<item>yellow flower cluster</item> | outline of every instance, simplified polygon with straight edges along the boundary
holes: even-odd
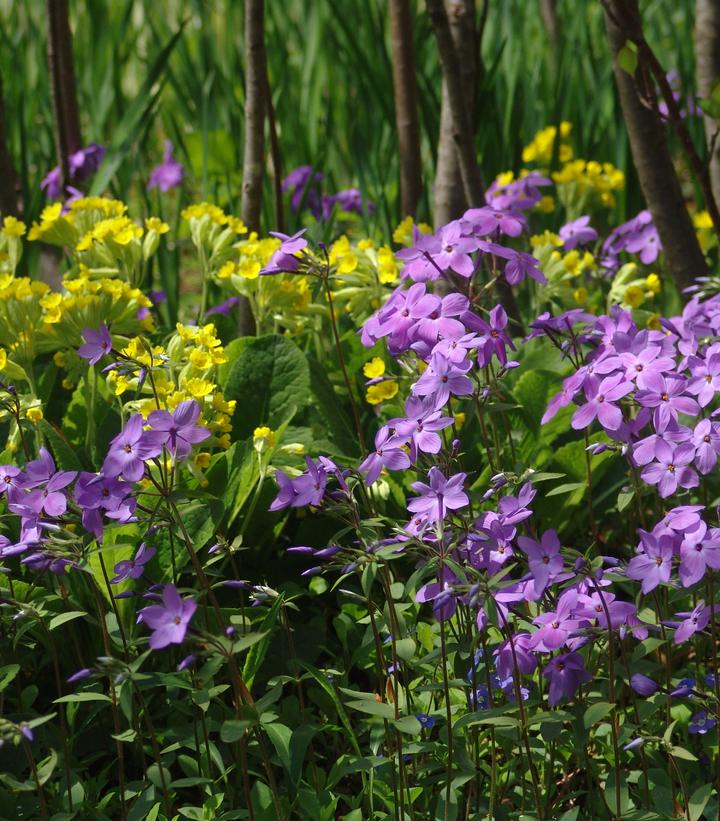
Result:
[[[206,216],[211,223],[217,226],[227,226],[232,231],[237,234],[242,234],[247,233],[247,228],[244,224],[241,219],[228,215],[220,208],[212,203],[203,202],[188,206],[181,213],[182,218],[188,221],[195,220],[201,220]]]
[[[391,380],[384,380],[367,388],[366,395],[366,401],[371,404],[375,405],[387,400],[391,399],[397,395],[399,389],[397,381]]]
[[[392,236],[393,242],[400,245],[409,246],[414,243],[413,228],[417,227],[421,234],[428,234],[432,233],[432,227],[424,223],[418,223],[416,226],[411,216],[407,216],[395,229]]]
[[[654,299],[662,290],[662,283],[657,274],[653,273],[643,277],[637,264],[633,262],[629,262],[621,267],[615,276],[608,297],[608,311],[613,304],[619,304],[625,308],[635,309]]]
[[[604,207],[613,207],[616,201],[613,192],[622,189],[625,184],[625,178],[623,172],[616,168],[610,163],[602,163],[577,159],[566,163],[560,170],[552,174],[552,178],[558,186],[571,187],[574,194],[578,195],[583,198],[594,194]],[[568,197],[561,196],[561,200]]]
[[[557,126],[547,126],[536,133],[532,141],[523,149],[522,156],[523,162],[528,163],[534,162],[541,166],[547,166],[552,162],[555,143],[558,132]],[[560,144],[558,148],[558,157],[561,162],[566,162],[573,158],[573,150],[567,140],[572,130],[572,124],[564,120],[560,125]]]
[[[693,224],[695,228],[699,244],[705,254],[711,249],[717,245],[717,238],[709,212],[705,211],[696,212],[692,216]]]

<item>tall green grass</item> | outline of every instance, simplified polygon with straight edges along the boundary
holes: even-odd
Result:
[[[193,196],[219,199],[233,209],[238,205],[243,132],[242,4],[236,0],[165,0],[83,0],[72,5],[78,87],[84,138],[112,148],[101,182],[123,198],[139,198],[150,167],[160,159],[163,137],[174,140],[179,158],[190,168]],[[324,172],[330,190],[355,184],[377,204],[376,229],[385,231],[399,219],[398,160],[394,129],[391,61],[385,0],[270,0],[267,4],[266,39],[273,99],[276,110],[285,171],[308,162]],[[564,119],[572,121],[577,155],[612,162],[627,173],[631,184],[620,202],[620,217],[642,207],[614,88],[600,5],[596,0],[565,0],[558,4],[563,39],[556,51],[549,44],[535,0],[492,0],[482,45],[483,73],[478,85],[476,141],[485,177],[519,166],[522,147],[541,126]],[[0,0],[0,69],[5,79],[11,149],[21,176],[28,218],[34,218],[43,203],[38,184],[53,163],[51,108],[46,66],[44,4]],[[642,5],[648,36],[666,68],[677,68],[689,90],[693,84],[692,0],[651,0]],[[439,117],[440,76],[434,40],[422,3],[418,3],[415,30],[423,159],[427,195],[420,208],[428,218]],[[273,227],[272,184],[268,178],[264,210],[266,227]]]

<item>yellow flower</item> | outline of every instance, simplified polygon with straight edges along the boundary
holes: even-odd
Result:
[[[342,257],[338,266],[338,273],[342,275],[352,273],[358,266],[358,258],[356,254],[352,253],[348,253]]]
[[[153,231],[159,234],[165,234],[170,230],[170,226],[158,217],[150,217],[145,220],[145,226],[148,231]]]
[[[704,211],[697,212],[692,216],[694,227],[697,229],[711,229],[713,226],[712,220],[708,211],[704,210]]]
[[[663,329],[660,323],[660,319],[658,314],[653,314],[646,320],[646,328],[650,330],[655,330],[659,331]]]
[[[537,207],[540,211],[547,214],[552,213],[555,207],[555,202],[553,196],[543,196],[539,202],[538,201]]]
[[[43,418],[43,412],[41,407],[36,406],[27,409],[26,414],[26,418],[31,421],[35,423],[40,422]]]
[[[368,387],[366,395],[366,400],[371,404],[379,404],[384,401],[392,398],[397,394],[399,389],[397,382],[391,380],[387,380]]]
[[[542,246],[549,245],[556,247],[560,247],[565,243],[558,234],[546,230],[541,234],[531,236],[530,241],[532,247],[537,248]]]
[[[579,250],[573,249],[564,256],[563,261],[563,265],[568,273],[575,276],[581,273],[581,262]]]
[[[65,351],[57,351],[53,357],[54,364],[59,368],[61,368],[65,366],[67,358]]]
[[[385,372],[385,362],[379,357],[375,357],[363,365],[363,374],[369,379],[373,379],[382,376]]]
[[[194,460],[196,466],[201,469],[205,469],[209,466],[211,457],[210,453],[204,452],[200,452],[195,455]]]
[[[456,412],[454,415],[455,422],[455,426],[458,431],[462,428],[465,422],[466,418],[466,414],[463,412]]]
[[[183,387],[194,399],[201,399],[211,394],[215,387],[215,385],[207,380],[205,380],[195,377],[184,381]]]
[[[190,363],[198,370],[204,371],[211,367],[213,363],[211,355],[206,351],[196,348],[190,353],[189,358]]]
[[[5,216],[3,223],[3,232],[9,237],[16,237],[18,238],[24,235],[26,231],[26,227],[23,222],[12,216]]]
[[[241,219],[233,216],[227,216],[227,225],[234,233],[238,234],[242,234],[247,233],[248,229]]]
[[[659,294],[662,289],[662,284],[660,279],[656,273],[652,273],[647,276],[645,281],[645,285],[648,290],[649,291],[654,294]]]
[[[408,216],[400,222],[393,232],[392,237],[394,243],[401,245],[409,245],[412,241],[412,234],[413,220],[411,216]]]
[[[629,285],[625,290],[623,299],[626,304],[634,308],[639,307],[645,301],[645,293],[641,287],[637,285]]]
[[[246,279],[256,279],[259,275],[261,268],[260,263],[255,260],[245,258],[241,260],[237,266],[237,273],[242,277]]]
[[[584,304],[587,300],[588,294],[587,289],[583,287],[579,287],[573,291],[573,296],[577,304]]]
[[[374,247],[374,243],[372,239],[366,238],[358,241],[357,246],[358,250],[363,251],[369,250]]]
[[[68,378],[64,378],[61,383],[63,388],[67,390],[72,390],[75,386],[73,382],[69,379]]]
[[[218,278],[223,279],[227,279],[236,272],[236,265],[233,261],[228,261],[223,264],[217,272]]]
[[[256,427],[253,433],[253,439],[256,449],[260,449],[266,445],[270,447],[274,447],[276,440],[275,432],[266,426]]]
[[[0,370],[4,369],[7,363],[7,355],[6,351],[2,348],[0,348]]]

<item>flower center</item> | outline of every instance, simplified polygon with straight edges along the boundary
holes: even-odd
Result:
[[[663,393],[660,397],[661,400],[666,402],[669,401],[669,396],[667,393]]]
[[[674,473],[675,469],[675,465],[673,464],[668,464],[667,468],[668,472]]]
[[[601,403],[605,401],[605,399],[604,395],[598,395],[597,400],[600,404]]]
[[[703,441],[707,443],[708,443],[711,441],[711,437],[709,435],[705,435],[703,438]]]
[[[124,449],[125,452],[129,454],[132,453],[132,447],[130,444],[126,444],[123,449]]]
[[[655,558],[656,564],[658,566],[662,565],[663,561],[662,557],[659,557],[659,556]]]
[[[180,624],[181,622],[182,621],[180,616],[176,615],[173,620],[175,624]]]

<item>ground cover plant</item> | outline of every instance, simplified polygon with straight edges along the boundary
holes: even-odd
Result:
[[[720,810],[720,480],[720,339],[718,102],[720,71],[708,56],[720,41],[713,4],[609,2],[514,4],[465,0],[274,4],[248,0],[241,4],[90,4],[1,5],[0,116],[0,818],[5,819],[562,819],[716,819]]]

